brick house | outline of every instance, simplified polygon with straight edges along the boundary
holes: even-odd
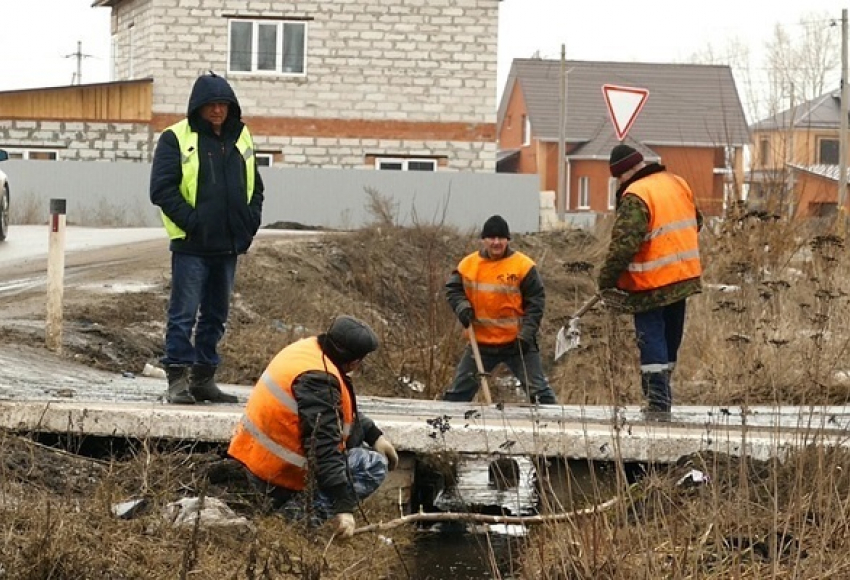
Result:
[[[840,90],[835,90],[755,123],[751,127],[753,143],[753,157],[747,178],[749,185],[748,205],[754,209],[767,210],[784,215],[794,215],[798,217],[820,217],[833,215],[837,207],[839,180]]]
[[[749,143],[748,126],[729,66],[705,65],[566,61],[565,170],[566,174],[565,199],[560,201],[566,213],[607,212],[613,209],[617,182],[609,177],[608,160],[611,149],[618,143],[602,92],[602,85],[609,84],[648,89],[649,96],[640,114],[629,132],[625,142],[641,151],[648,161],[659,161],[686,179],[694,190],[699,206],[706,215],[720,215],[726,202],[736,199],[743,179],[743,150]],[[534,59],[514,59],[496,118],[499,145],[497,171],[539,174],[541,191],[558,191],[558,164],[560,133],[561,61]]]
[[[261,163],[274,166],[491,172],[495,171],[496,50],[499,0],[464,0],[436,5],[428,0],[336,0],[332,3],[307,0],[297,3],[261,0],[94,0],[93,9],[111,8],[114,83],[0,92],[0,145],[19,157],[73,160],[151,160],[157,137],[166,126],[184,117],[193,79],[210,69],[227,77],[234,87],[254,138]]]

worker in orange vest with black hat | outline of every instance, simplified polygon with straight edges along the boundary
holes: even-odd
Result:
[[[687,182],[658,163],[646,163],[642,154],[629,145],[619,144],[612,149],[609,161],[611,175],[620,181],[616,197],[616,214],[607,255],[598,278],[598,288],[603,299],[609,306],[633,314],[640,361],[642,390],[647,401],[644,411],[649,419],[670,420],[672,401],[671,375],[677,363],[678,353],[683,337],[687,298],[701,291],[701,266],[698,235],[702,225],[702,216],[696,205],[693,192]]]
[[[270,508],[292,515],[311,511],[318,522],[333,518],[334,529],[340,537],[351,537],[355,528],[353,512],[358,502],[376,490],[384,480],[388,471],[396,468],[398,456],[391,442],[371,420],[358,412],[353,384],[349,375],[358,369],[366,356],[378,348],[379,342],[375,332],[364,322],[347,314],[335,318],[325,333],[297,341],[281,350],[270,363],[255,386],[229,446],[229,455],[244,465],[253,484],[263,492]]]

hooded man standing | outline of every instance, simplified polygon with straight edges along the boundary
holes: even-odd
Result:
[[[696,206],[692,190],[683,178],[667,171],[665,167],[657,163],[646,164],[640,152],[625,144],[614,146],[610,156],[610,172],[620,183],[616,196],[616,214],[607,256],[599,274],[598,286],[603,299],[610,303],[616,303],[623,297],[624,310],[633,313],[637,342],[640,353],[641,385],[648,404],[645,410],[649,419],[669,420],[672,401],[671,377],[683,335],[687,297],[701,291],[701,264],[699,252],[698,233],[702,225],[702,216]]]
[[[398,462],[398,455],[389,440],[371,420],[358,412],[355,391],[349,374],[357,370],[366,356],[378,348],[378,338],[365,322],[347,315],[340,315],[334,319],[326,333],[297,341],[282,349],[269,364],[252,391],[243,416],[230,442],[229,455],[243,464],[252,482],[269,501],[269,508],[300,515],[304,504],[312,507],[315,519],[321,522],[332,517],[336,533],[349,538],[354,532],[354,510],[358,502],[375,491]]]
[[[258,170],[252,136],[241,119],[241,110],[234,91],[225,79],[211,72],[196,79],[189,100],[187,118],[167,128],[160,136],[153,159],[150,186],[150,200],[161,209],[161,217],[170,240],[172,285],[168,309],[163,362],[168,379],[167,402],[177,404],[191,404],[204,401],[236,403],[237,397],[221,392],[213,378],[220,361],[217,346],[224,333],[234,284],[238,256],[248,250],[260,225],[264,186]]]
[[[447,301],[468,334],[474,332],[478,343],[484,372],[489,372],[500,363],[504,363],[521,383],[533,403],[556,404],[556,398],[543,371],[537,340],[537,335],[545,307],[545,290],[534,261],[524,254],[509,247],[510,233],[508,224],[500,215],[493,215],[485,222],[481,234],[481,249],[465,257],[451,274],[445,286]],[[472,401],[478,389],[477,368],[470,345],[468,344],[456,369],[454,380],[443,398],[447,401]]]

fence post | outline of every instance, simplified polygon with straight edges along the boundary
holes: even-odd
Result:
[[[58,353],[62,351],[62,332],[63,312],[62,308],[63,298],[65,250],[66,199],[51,199],[49,204],[50,210],[50,223],[48,253],[47,279],[46,320],[45,340],[47,348]]]

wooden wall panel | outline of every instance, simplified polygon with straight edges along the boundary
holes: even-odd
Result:
[[[100,84],[0,92],[0,119],[20,119],[46,121],[52,120],[120,122],[150,122],[152,115],[152,79]]]

